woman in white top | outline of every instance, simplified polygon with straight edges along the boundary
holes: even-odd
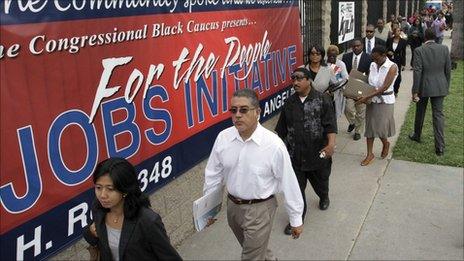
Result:
[[[376,46],[372,51],[372,58],[374,62],[371,63],[369,75],[369,84],[375,88],[375,92],[367,96],[363,96],[358,99],[356,103],[366,103],[366,127],[365,134],[367,145],[367,153],[366,157],[361,163],[362,166],[366,166],[374,160],[373,148],[374,138],[379,138],[382,142],[383,146],[381,154],[382,159],[388,156],[390,144],[387,138],[395,135],[394,108],[395,99],[394,92],[394,82],[398,74],[398,69],[396,64],[387,58],[386,53],[386,48],[382,46]],[[370,99],[372,102],[367,104]]]

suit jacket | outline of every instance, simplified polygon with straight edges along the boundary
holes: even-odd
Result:
[[[446,96],[449,92],[451,72],[451,62],[449,50],[447,46],[430,41],[415,49],[414,54],[414,59],[413,63],[414,67],[412,93],[418,93],[420,97],[433,97]]]
[[[406,64],[406,53],[407,41],[401,38],[400,39],[398,43],[397,47],[394,51],[393,48],[393,38],[389,38],[386,43],[386,46],[387,52],[391,51],[393,52],[393,56],[388,56],[390,60],[394,62],[399,66],[405,66]]]
[[[160,216],[152,210],[148,208],[142,207],[136,217],[132,219],[125,218],[121,232],[119,246],[119,254],[120,260],[183,260],[171,245]],[[93,209],[93,216],[96,227],[98,238],[93,237],[90,231],[89,226],[84,229],[84,237],[89,244],[93,245],[97,245],[100,252],[100,260],[113,260],[110,248],[109,248],[105,218],[106,214],[103,210]]]
[[[374,44],[375,45],[371,46],[371,50],[376,46],[380,45],[385,47],[386,46],[386,42],[379,38],[374,36],[373,39],[374,37]],[[362,37],[362,42],[364,46],[363,48],[363,52],[367,53],[367,49],[366,38],[365,36],[363,39]]]
[[[359,62],[358,60],[358,66],[357,70],[363,73],[368,74],[369,72],[370,65],[372,62],[371,56],[362,51],[361,57]],[[353,56],[353,52],[350,52],[343,55],[342,60],[345,64],[347,69],[347,72],[350,73],[352,69]]]

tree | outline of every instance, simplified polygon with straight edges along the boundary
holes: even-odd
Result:
[[[464,11],[463,6],[464,1],[459,0],[457,1],[453,1],[454,5],[453,10],[453,26],[452,37],[451,52],[450,56],[452,61],[455,65],[456,61],[464,59],[464,49],[463,34],[464,36],[463,27],[463,17],[462,15]]]

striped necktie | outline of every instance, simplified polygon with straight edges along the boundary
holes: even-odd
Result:
[[[356,55],[355,54],[354,62],[353,60],[352,68],[353,70],[357,70],[358,66],[358,59]]]
[[[367,53],[370,54],[371,54],[371,48],[372,50],[371,44],[371,40],[368,40],[367,47]]]

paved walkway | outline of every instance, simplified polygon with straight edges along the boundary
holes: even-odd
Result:
[[[282,233],[287,221],[287,215],[282,205],[278,207],[269,246],[279,260],[425,260],[464,260],[463,219],[463,169],[450,167],[416,163],[391,159],[391,151],[388,159],[380,160],[381,143],[376,139],[374,149],[377,159],[367,167],[362,167],[358,164],[364,158],[366,149],[365,140],[354,141],[346,131],[348,124],[343,115],[338,121],[339,131],[331,178],[330,191],[331,205],[327,211],[318,210],[318,199],[310,185],[306,190],[309,207],[303,235],[297,241]],[[241,249],[227,224],[224,207],[214,225],[187,238],[177,249],[185,260],[240,260]],[[395,144],[409,106],[412,77],[408,59],[408,64],[403,72],[403,80],[395,107],[396,136],[391,139],[392,145]],[[277,119],[273,118],[264,125],[269,128],[273,127]],[[449,34],[443,43],[450,45]]]

